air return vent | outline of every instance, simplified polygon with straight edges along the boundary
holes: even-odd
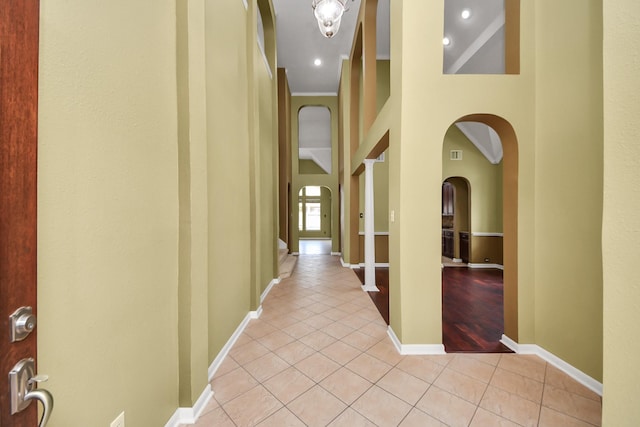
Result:
[[[450,153],[450,160],[462,160],[463,154],[462,150],[451,150]]]

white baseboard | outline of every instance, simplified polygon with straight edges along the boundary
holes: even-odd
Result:
[[[342,267],[347,268],[352,268],[350,269],[359,268],[359,266],[357,265],[353,265],[345,262],[343,258],[341,256],[340,260]]]
[[[536,355],[547,362],[565,373],[578,382],[591,390],[600,396],[603,394],[603,384],[543,348],[534,344],[518,344],[503,333],[501,342],[515,352],[519,354],[531,354]]]
[[[260,300],[261,304],[272,289],[275,285],[279,284],[281,280],[280,278],[273,278],[261,295]]]
[[[291,255],[295,256],[299,256],[299,252],[291,252]]]
[[[334,256],[341,256],[341,252],[331,252],[331,255]]]
[[[250,311],[248,315],[249,315],[250,319],[259,319],[263,311],[263,309],[261,305],[254,311]]]
[[[204,390],[195,403],[193,407],[189,408],[183,407],[178,408],[169,421],[165,425],[165,427],[177,427],[180,425],[192,425],[196,423],[203,410],[214,395],[210,384],[207,384]]]
[[[402,344],[395,334],[390,325],[387,332],[393,343],[396,348],[401,355],[446,355],[445,349],[443,344]]]
[[[504,270],[504,266],[499,264],[481,263],[469,263],[467,264],[469,268],[480,269],[497,269]]]
[[[252,318],[252,313],[256,312],[249,312],[246,316],[220,351],[214,360],[211,364],[208,369],[208,381],[210,382],[218,369],[228,354],[230,350],[235,343],[243,332]]]

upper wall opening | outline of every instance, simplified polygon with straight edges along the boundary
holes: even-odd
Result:
[[[299,110],[298,117],[298,121],[299,127],[298,132],[299,150],[298,154],[300,174],[331,174],[332,168],[331,111],[325,106],[304,106]]]
[[[485,0],[480,4],[472,0],[444,0],[443,68],[443,74],[519,74],[519,0]]]

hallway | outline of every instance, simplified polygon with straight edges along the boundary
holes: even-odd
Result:
[[[341,267],[337,257],[322,255],[302,255],[292,276],[274,287],[264,302],[262,317],[250,322],[211,381],[214,395],[202,414],[196,426],[398,426],[598,426],[601,419],[601,398],[537,357],[511,354],[451,354],[439,356],[400,356],[388,336],[386,325],[352,270]]]

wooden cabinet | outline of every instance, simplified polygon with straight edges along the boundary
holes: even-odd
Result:
[[[448,182],[444,182],[442,188],[442,215],[450,216],[454,216],[454,186]]]
[[[454,230],[442,230],[442,255],[449,258],[454,258]]]
[[[464,263],[469,263],[469,249],[470,245],[469,234],[468,232],[459,232],[459,245],[460,257]]]

